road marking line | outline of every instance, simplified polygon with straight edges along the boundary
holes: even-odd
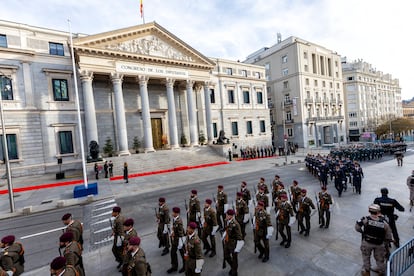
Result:
[[[94,212],[106,209],[115,207],[116,206],[118,205],[115,203],[113,204],[112,204],[102,207],[95,209],[92,211]]]
[[[107,231],[112,230],[112,228],[110,227],[106,227],[104,228],[103,228],[99,230],[92,232],[95,234]]]
[[[61,227],[45,231],[29,235],[21,237],[20,239],[25,239],[41,235],[57,231],[64,230],[66,229],[66,225],[65,227]]]
[[[106,216],[113,213],[111,212],[113,211],[107,211],[109,212],[105,212],[101,214],[96,215],[93,217],[91,218],[96,218],[102,216]]]
[[[95,203],[94,206],[104,205],[105,204],[115,202],[115,199],[112,199],[102,202]]]

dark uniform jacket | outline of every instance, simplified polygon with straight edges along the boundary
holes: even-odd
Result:
[[[80,276],[84,275],[83,267],[82,254],[82,250],[81,246],[78,242],[74,241],[73,241],[66,246],[63,254],[66,259],[66,264],[74,266],[77,271],[79,272]]]
[[[130,238],[135,237],[137,237],[138,236],[137,231],[133,228],[132,227],[129,231],[125,231],[124,234],[124,236],[123,245],[124,248],[125,250],[129,242]]]
[[[315,206],[312,201],[309,197],[305,196],[304,198],[300,197],[299,198],[299,208],[298,213],[302,213],[306,215],[310,215],[311,211],[310,208],[315,209]]]
[[[264,187],[264,193],[266,194],[270,193],[269,192],[267,185],[263,182],[264,183],[260,182],[257,184],[258,191],[260,188],[260,187]]]
[[[192,235],[188,235],[186,240],[185,249],[185,253],[188,257],[188,258],[186,262],[186,271],[195,271],[196,267],[196,260],[203,259],[201,241],[195,231]]]
[[[147,263],[146,259],[145,254],[142,248],[139,248],[137,252],[136,252],[133,256],[131,252],[129,255],[128,264],[128,275],[133,276],[145,276],[150,275],[147,269]]]
[[[72,232],[74,237],[75,242],[76,241],[82,245],[83,243],[83,227],[80,221],[76,220],[74,220],[67,226],[66,231],[67,232]]]
[[[216,209],[217,207],[217,213],[219,214],[223,214],[224,212],[224,205],[228,203],[227,194],[223,192],[217,192],[217,204]]]
[[[116,244],[118,239],[122,237],[123,240],[124,236],[123,225],[125,219],[123,216],[119,215],[115,218],[112,228],[113,228],[114,236],[114,244]]]
[[[162,206],[159,206],[158,211],[157,217],[159,221],[158,223],[159,227],[161,227],[163,228],[165,224],[169,224],[170,222],[169,209],[167,205],[167,204],[164,203]]]
[[[225,228],[226,234],[224,241],[224,246],[227,248],[231,248],[229,249],[234,250],[236,246],[238,240],[242,240],[243,239],[240,226],[238,222],[233,218],[231,220],[227,221],[226,230]]]
[[[172,243],[174,246],[178,246],[179,242],[179,238],[183,237],[185,234],[185,233],[182,220],[180,216],[175,217],[177,218],[173,218],[172,227],[172,235],[171,233],[172,239]]]
[[[292,201],[293,200],[297,201],[299,196],[300,196],[301,192],[302,189],[297,185],[295,187],[294,185],[290,187],[292,197]]]
[[[236,200],[236,219],[239,224],[243,223],[244,218],[245,214],[247,214],[249,213],[249,209],[247,203],[242,199],[238,200]]]
[[[215,210],[210,206],[208,208],[204,208],[204,219],[203,232],[204,230],[206,234],[211,235],[213,228],[213,226],[217,226],[217,218]]]
[[[12,275],[21,275],[24,271],[24,267],[23,263],[24,263],[22,255],[24,252],[22,245],[16,242],[5,248],[4,249],[0,256],[1,263],[1,267],[6,271],[11,271],[15,270],[14,274]]]
[[[320,208],[323,210],[329,210],[330,206],[332,203],[332,196],[326,192],[319,192],[319,195],[318,193]]]
[[[243,199],[247,204],[251,199],[251,195],[250,191],[246,188],[245,189],[241,189],[241,191],[243,194]]]
[[[272,226],[270,216],[265,210],[257,210],[255,213],[255,232],[257,236],[261,237],[265,237],[267,234],[267,228],[268,226]]]
[[[194,222],[198,221],[198,218],[196,221],[196,216],[199,211],[200,213],[200,203],[197,197],[196,197],[191,198],[190,196],[189,205],[189,221]]]
[[[256,196],[256,198],[257,202],[261,202],[260,201],[264,202],[264,204],[265,206],[263,207],[267,208],[269,205],[269,200],[267,195],[265,194],[258,193]]]
[[[378,204],[379,205],[381,209],[381,213],[389,217],[393,216],[394,212],[394,208],[402,212],[405,210],[404,207],[399,204],[398,201],[385,195],[379,197],[374,200],[374,204]]]
[[[287,201],[284,202],[280,201],[278,205],[278,210],[279,212],[277,217],[279,225],[280,224],[287,225],[289,224],[290,216],[293,216],[294,214],[292,205]]]

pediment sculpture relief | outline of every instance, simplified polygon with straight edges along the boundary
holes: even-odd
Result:
[[[148,37],[141,38],[109,45],[105,47],[106,49],[113,50],[136,53],[141,54],[168,58],[183,61],[193,62],[192,57],[184,55],[184,54],[178,51],[166,43],[162,41],[157,37],[153,36],[146,36]]]

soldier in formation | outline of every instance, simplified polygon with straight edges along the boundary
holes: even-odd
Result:
[[[277,220],[277,230],[280,234],[282,238],[280,245],[286,247],[284,248],[289,248],[291,244],[291,235],[290,218],[294,216],[292,205],[287,201],[288,197],[285,193],[280,195],[280,200],[278,203],[278,208],[276,220]]]
[[[128,263],[126,270],[126,275],[131,276],[151,276],[151,268],[149,264],[146,259],[144,250],[140,247],[141,239],[138,237],[132,237],[129,242],[128,245],[127,263]]]
[[[117,265],[118,270],[122,266],[123,262],[123,251],[122,244],[124,237],[123,224],[125,220],[125,219],[121,214],[121,207],[117,206],[115,206],[112,211],[112,215],[113,223],[111,219],[112,227],[112,235],[114,238],[113,242],[112,251],[116,261],[118,262],[118,267]]]
[[[124,274],[128,265],[128,245],[129,241],[132,237],[136,237],[138,236],[137,232],[134,227],[134,220],[131,218],[129,218],[124,221],[123,225],[124,233],[124,238],[122,244],[123,265],[120,269],[120,271],[124,271]]]
[[[265,210],[269,207],[269,199],[267,195],[265,193],[265,188],[264,186],[260,186],[257,194],[256,195],[256,202],[263,202]]]
[[[290,188],[291,199],[291,203],[294,211],[295,213],[297,212],[298,204],[302,189],[299,187],[298,182],[297,180],[293,180],[292,185]]]
[[[309,236],[311,226],[310,221],[311,212],[310,208],[315,209],[315,206],[310,198],[306,196],[307,192],[307,190],[302,188],[301,195],[299,198],[299,206],[297,216],[298,214],[298,221],[300,229],[299,235],[300,234],[304,233],[304,236]],[[304,224],[303,224],[303,220],[305,220],[306,227]]]
[[[187,229],[187,234],[185,246],[185,251],[184,256],[185,262],[185,276],[196,276],[201,275],[202,268],[204,263],[203,255],[202,252],[201,241],[196,232],[197,227],[197,223],[193,222],[189,222]]]
[[[272,202],[275,202],[276,200],[277,195],[276,197],[276,195],[277,189],[280,184],[282,184],[282,182],[279,175],[275,175],[275,177],[272,183]]]
[[[210,252],[211,252],[209,256],[210,257],[214,257],[216,254],[216,248],[215,235],[218,228],[217,218],[216,211],[211,207],[212,201],[211,199],[207,199],[205,200],[204,209],[204,219],[202,235],[202,239],[205,251],[204,254],[206,255]],[[210,242],[207,240],[210,239]]]
[[[385,259],[386,251],[386,244],[390,242],[392,238],[391,234],[391,230],[388,224],[381,214],[380,206],[376,204],[369,205],[369,211],[370,215],[363,217],[355,223],[355,230],[362,234],[361,250],[363,262],[363,268],[361,272],[363,276],[367,276],[370,275],[371,265],[371,253],[374,252],[374,257],[376,261],[377,268],[372,269],[384,276],[386,267]]]
[[[259,250],[259,254],[258,258],[263,260],[261,261],[266,263],[269,259],[270,252],[269,247],[269,240],[273,234],[273,230],[271,222],[270,215],[266,212],[265,208],[265,204],[263,201],[259,201],[257,205],[254,218],[255,230],[255,235],[254,240],[256,248]]]
[[[245,227],[249,220],[249,208],[247,203],[243,198],[243,193],[241,192],[237,192],[236,197],[237,195],[236,206],[236,220],[239,224],[241,229],[243,239],[245,238],[246,234]]]
[[[322,190],[320,191],[318,195],[319,203],[319,219],[320,217],[319,223],[319,227],[322,228],[329,228],[330,220],[330,208],[331,204],[333,204],[332,196],[327,192],[327,187],[323,186],[322,185]]]
[[[76,270],[72,265],[67,265],[66,258],[61,256],[59,257],[54,258],[50,264],[50,275],[53,276],[79,276],[79,274]]]
[[[15,242],[15,235],[9,235],[2,238],[0,246],[2,250],[0,254],[0,271],[3,270],[7,275],[11,275],[16,276],[21,275],[24,271],[24,265],[25,261],[24,256],[24,250],[23,245],[19,242]]]
[[[243,195],[243,199],[248,205],[249,207],[251,204],[251,200],[252,200],[250,191],[247,188],[247,184],[244,180],[241,184],[241,188],[240,191]]]
[[[338,197],[341,197],[342,193],[344,189],[345,178],[345,174],[343,170],[340,169],[340,164],[336,165],[334,172],[333,170],[333,174],[335,186],[336,190],[337,188],[338,193]]]
[[[224,229],[225,213],[227,211],[228,207],[228,200],[227,195],[224,191],[224,189],[223,185],[218,185],[217,190],[216,206],[217,216],[217,220],[219,227],[220,230]]]
[[[351,172],[352,178],[353,183],[351,184],[354,186],[356,194],[361,194],[361,187],[362,179],[364,176],[363,171],[358,162],[354,162],[354,165]]]
[[[197,226],[198,232],[200,235],[201,233],[202,228],[201,221],[201,209],[199,200],[197,194],[197,190],[192,190],[191,193],[189,201],[189,209],[187,210],[188,214],[188,218],[187,223],[191,222],[195,222]]]
[[[66,214],[62,216],[62,221],[63,223],[66,227],[65,232],[72,232],[74,237],[74,240],[80,244],[82,247],[83,245],[83,226],[82,224],[79,220],[75,220],[72,218],[72,214],[68,213],[66,213]]]
[[[82,253],[82,249],[80,244],[74,240],[74,237],[72,232],[66,232],[61,235],[59,239],[60,249],[59,251],[61,256],[65,257],[66,261],[66,265],[70,265],[74,267],[79,274],[79,276],[81,276],[85,275],[83,264]]]
[[[158,201],[158,210],[156,211],[157,225],[158,223],[157,232],[157,237],[159,241],[159,248],[164,247],[164,248],[161,255],[163,256],[168,254],[170,246],[169,241],[169,224],[170,222],[169,209],[166,203],[166,199],[164,197],[160,197]]]
[[[170,274],[178,270],[178,261],[177,250],[178,250],[182,259],[182,267],[179,271],[179,273],[183,273],[185,271],[184,250],[183,246],[185,242],[185,231],[183,226],[183,222],[180,216],[180,207],[172,207],[172,230],[170,235],[171,237],[171,250],[170,254],[171,258],[171,267],[166,272]]]
[[[230,209],[226,213],[226,225],[224,237],[224,244],[223,251],[225,261],[230,265],[231,269],[228,275],[234,276],[238,276],[238,254],[241,250],[244,244],[240,226],[236,219],[234,218],[235,214],[234,210]]]

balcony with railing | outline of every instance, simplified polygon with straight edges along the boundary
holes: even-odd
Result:
[[[337,103],[340,107],[341,106],[343,105],[343,101],[339,99],[338,98]]]
[[[322,104],[322,100],[321,97],[315,97],[315,103],[319,105]]]
[[[326,97],[323,98],[323,103],[325,106],[329,105],[329,99]]]
[[[285,100],[284,103],[285,108],[286,107],[294,105],[293,104],[292,100]]]
[[[294,124],[294,119],[288,119],[284,120],[284,123],[287,124]]]

